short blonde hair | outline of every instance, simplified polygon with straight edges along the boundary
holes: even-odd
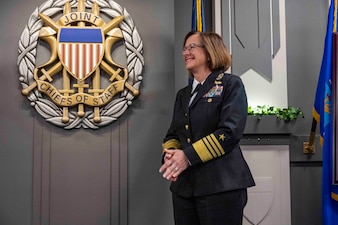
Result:
[[[204,48],[209,60],[209,66],[210,70],[221,69],[225,72],[231,65],[231,56],[226,45],[224,43],[222,38],[219,34],[212,32],[206,32],[190,31],[185,37],[183,47],[185,44],[187,39],[191,36],[195,34],[199,35],[201,39],[201,43],[200,43]]]

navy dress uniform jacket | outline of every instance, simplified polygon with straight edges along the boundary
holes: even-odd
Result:
[[[251,172],[242,154],[239,144],[245,127],[248,107],[245,89],[240,77],[220,71],[214,71],[207,78],[189,107],[189,103],[192,84],[178,91],[175,103],[172,121],[162,145],[163,148],[182,149],[189,160],[190,166],[180,174],[177,181],[171,183],[170,187],[171,191],[183,197],[201,196],[233,190],[242,189],[255,185]]]

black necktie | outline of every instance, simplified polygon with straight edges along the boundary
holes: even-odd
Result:
[[[191,94],[191,98],[195,93],[197,93],[202,85],[199,83],[195,88]]]
[[[189,107],[192,102],[195,96],[194,96],[199,90],[202,85],[199,83],[195,88],[191,94],[189,103]]]

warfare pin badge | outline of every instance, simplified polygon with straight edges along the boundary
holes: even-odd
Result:
[[[128,108],[139,94],[139,90],[142,80],[144,64],[142,41],[131,17],[128,12],[114,1],[98,0],[94,1],[88,0],[51,0],[44,3],[33,12],[21,36],[19,43],[18,65],[20,74],[19,80],[22,86],[21,92],[31,101],[31,105],[47,121],[64,129],[83,128],[97,129],[116,121]],[[38,65],[37,60],[46,56],[46,47],[49,56],[46,61]]]

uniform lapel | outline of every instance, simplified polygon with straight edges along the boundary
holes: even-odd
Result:
[[[183,100],[182,98],[182,102],[183,106],[188,106],[189,108],[190,94],[192,90],[192,85],[190,85],[189,88],[186,89],[184,95]]]

